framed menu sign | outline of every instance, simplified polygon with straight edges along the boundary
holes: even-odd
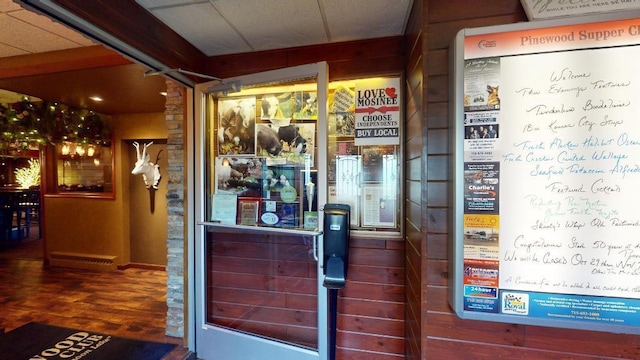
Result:
[[[452,223],[455,229],[452,241],[450,303],[460,318],[640,334],[640,210],[640,131],[638,125],[640,110],[640,74],[636,66],[640,53],[640,19],[620,20],[590,18],[581,23],[540,23],[462,30],[453,45],[454,89],[451,124],[454,175]]]

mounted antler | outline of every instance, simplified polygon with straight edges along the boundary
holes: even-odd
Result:
[[[155,189],[159,189],[157,187],[161,177],[159,170],[159,165],[151,163],[149,154],[147,154],[147,148],[154,143],[150,142],[144,145],[142,152],[140,152],[140,144],[134,141],[133,145],[136,149],[137,160],[135,164],[134,168],[131,173],[135,175],[138,174],[143,174],[143,179],[148,189],[152,187]]]

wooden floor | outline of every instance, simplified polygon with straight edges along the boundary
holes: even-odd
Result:
[[[178,345],[174,351],[164,359],[172,360],[196,358],[183,347],[183,338],[165,337],[165,323],[167,310],[166,299],[166,272],[142,269],[130,269],[113,272],[101,272],[49,267],[43,267],[41,241],[32,239],[19,246],[0,245],[0,326],[6,332],[32,321],[54,325],[93,331],[118,336],[150,341],[174,343]]]

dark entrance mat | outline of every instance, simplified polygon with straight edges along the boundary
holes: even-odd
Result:
[[[72,329],[31,322],[0,336],[0,358],[15,360],[56,360],[60,359],[73,360],[124,360],[128,359],[135,360],[160,360],[177,345],[172,344],[142,341],[118,337],[90,331]]]

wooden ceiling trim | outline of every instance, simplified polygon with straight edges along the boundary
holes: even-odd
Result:
[[[0,59],[0,79],[6,79],[26,76],[50,74],[61,72],[131,64],[132,62],[119,54],[100,45],[79,48],[73,49],[55,51],[10,57]]]

